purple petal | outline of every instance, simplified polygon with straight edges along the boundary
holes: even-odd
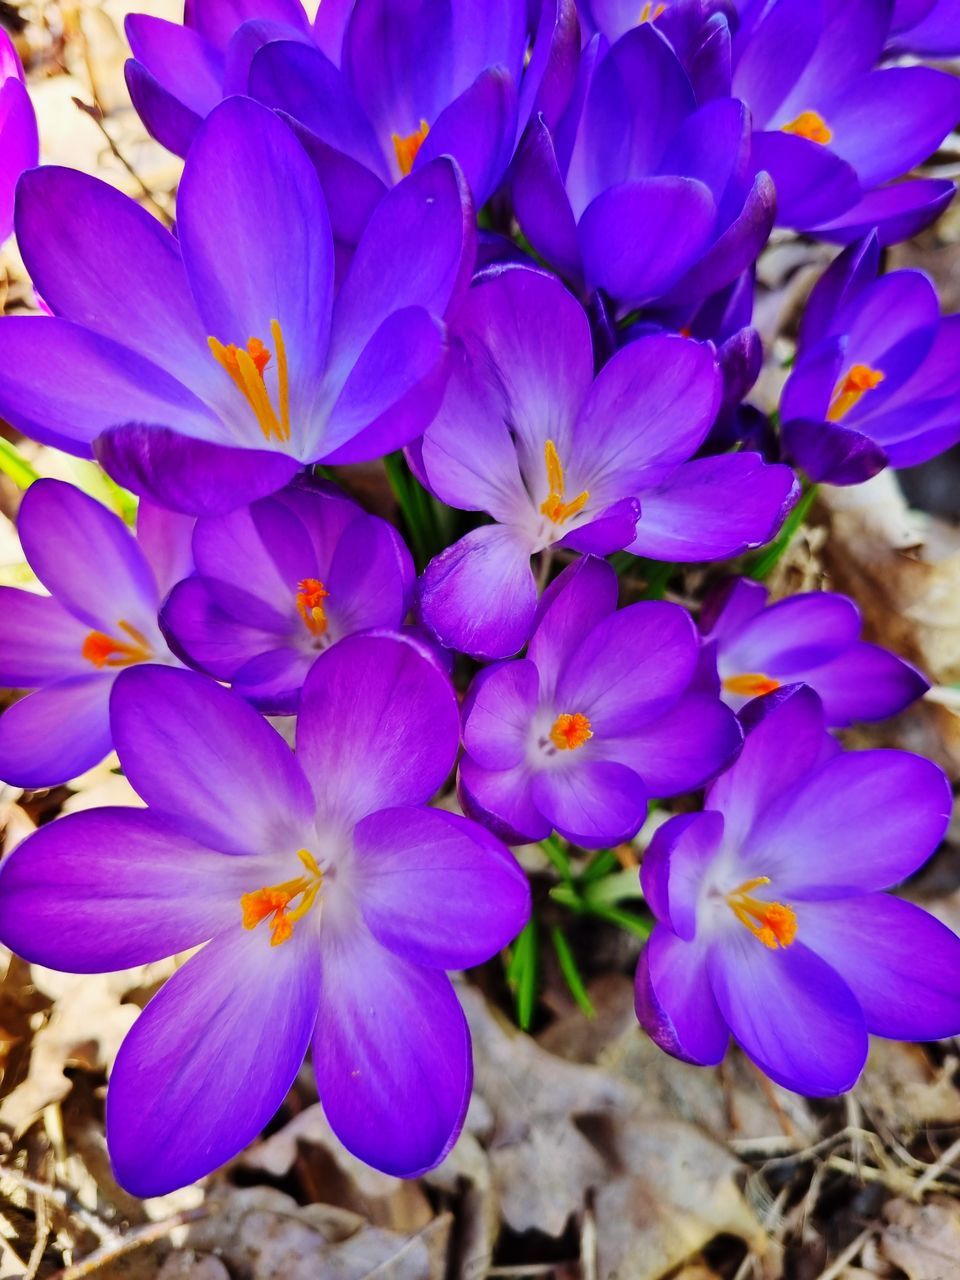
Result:
[[[779,225],[803,228],[817,225],[837,216],[855,205],[860,195],[860,187],[853,167],[825,147],[800,136],[777,131],[754,133],[752,141],[752,154],[756,167],[769,173],[775,185],[777,201],[776,218]]]
[[[643,857],[640,880],[645,900],[662,925],[666,925],[681,939],[688,942],[694,939],[696,932],[696,915],[705,871],[720,850],[723,834],[723,817],[714,810],[676,815],[659,827]]]
[[[244,701],[206,678],[192,672],[147,666],[125,670],[118,678],[111,701],[111,719],[115,744],[126,777],[150,807],[179,815],[194,834],[213,847],[232,852],[266,852],[279,847],[300,847],[306,824],[314,815],[314,806],[307,781],[283,738]]]
[[[536,807],[559,833],[571,842],[586,848],[602,848],[632,839],[646,818],[648,793],[642,780],[634,771],[620,764],[602,760],[576,759],[541,771],[533,777],[531,793]]]
[[[445,108],[435,121],[418,153],[416,162],[418,166],[440,156],[450,155],[459,163],[478,209],[500,185],[513,152],[517,122],[517,99],[515,82],[507,69],[498,66],[484,70],[471,86]]]
[[[652,933],[639,958],[635,982],[635,1010],[640,1025],[661,1049],[681,1060],[705,1066],[717,1065],[725,1054],[730,1035],[705,976],[704,959],[696,947],[683,942],[662,925],[658,925]]]
[[[0,164],[0,243],[7,239],[14,228],[14,200],[17,183],[23,173],[37,165],[39,146],[36,116],[26,88],[18,77],[0,78],[0,144],[2,148],[2,160]]]
[[[138,61],[129,58],[124,67],[125,82],[134,107],[150,135],[168,150],[181,157],[186,155],[202,122],[202,117],[184,105],[158,81],[156,77]]]
[[[534,804],[531,791],[532,773],[527,761],[508,769],[490,770],[481,767],[467,754],[460,762],[458,781],[458,794],[465,812],[510,845],[544,840],[551,832],[551,824]]]
[[[66,611],[58,600],[10,587],[0,587],[0,614],[4,618],[0,634],[0,685],[7,688],[26,689],[82,673],[90,674],[89,666],[82,657],[82,646],[91,628]]]
[[[756,129],[761,129],[776,115],[779,107],[811,57],[821,31],[821,23],[812,19],[809,0],[781,0],[777,4],[766,7],[761,20],[753,28],[739,55],[732,82],[732,94],[749,104]]]
[[[671,796],[703,786],[728,764],[741,745],[742,733],[735,715],[714,695],[689,692],[655,721],[634,727],[622,736],[606,739],[597,745],[605,757],[625,764],[641,776],[650,794],[659,797]]]
[[[7,709],[0,718],[0,778],[11,785],[28,789],[53,787],[69,781],[90,769],[108,754],[112,747],[108,708],[113,675],[97,673],[62,680],[31,693]]]
[[[195,29],[218,48],[226,47],[238,26],[251,19],[262,19],[306,31],[308,27],[306,15],[299,0],[185,0],[184,20],[186,25]],[[324,0],[327,5],[331,0]]]
[[[844,425],[804,419],[794,419],[783,423],[781,435],[783,453],[814,482],[841,485],[859,484],[875,475],[887,465],[888,459],[884,450],[867,436]]]
[[[206,579],[193,577],[178,584],[165,602],[161,616],[161,625],[173,648],[186,662],[208,673],[218,680],[230,682],[241,668],[257,655],[277,645],[278,633],[256,625],[247,625],[231,613],[221,608]],[[251,599],[247,593],[238,594],[237,605],[242,606],[243,601]],[[253,596],[253,605],[260,605],[259,601]]]
[[[792,683],[804,679],[809,670],[837,656],[858,640],[861,626],[860,612],[854,602],[845,596],[829,592],[808,592],[789,597],[755,613],[733,634],[729,633],[718,648],[718,666],[723,676],[752,672],[761,672],[780,678],[781,683]]]
[[[171,511],[142,500],[138,506],[136,526],[137,540],[150,566],[156,580],[160,596],[164,597],[176,583],[185,578],[193,571],[192,538],[195,521],[191,517]]]
[[[324,939],[321,1004],[313,1053],[318,1092],[326,1115],[335,1133],[352,1153],[382,1172],[413,1178],[438,1163],[450,1150],[462,1126],[471,1090],[472,1072],[469,1030],[451,983],[445,974],[406,962],[357,929]]]
[[[861,200],[838,216],[818,222],[815,228],[808,222],[801,229],[815,232],[823,239],[843,244],[858,239],[876,229],[881,247],[906,241],[935,221],[952,200],[956,189],[951,181],[933,179],[911,179],[890,186],[882,187],[866,193]]]
[[[561,274],[575,280],[581,276],[581,261],[576,222],[557,161],[553,139],[542,116],[532,121],[520,146],[514,166],[511,190],[515,212],[521,228],[536,251]]]
[[[463,739],[465,749],[481,768],[499,770],[519,765],[526,757],[527,745],[539,699],[540,678],[535,663],[527,659],[496,664],[481,671],[471,684],[464,709]]]
[[[530,640],[528,656],[538,668],[543,695],[552,697],[558,680],[585,635],[616,610],[619,586],[617,575],[610,564],[589,556],[570,565],[550,584],[540,600],[535,631]]]
[[[857,720],[880,720],[899,713],[927,691],[929,683],[923,675],[909,663],[879,646],[861,642],[811,672],[808,679],[823,701],[826,718],[830,725],[844,727]]]
[[[412,641],[398,637],[351,636],[321,654],[304,684],[297,727],[297,758],[315,790],[321,813],[356,819],[391,805],[422,804],[432,797],[453,766],[459,742],[459,718],[454,693],[447,678],[428,655]]]
[[[224,69],[222,53],[201,33],[187,26],[143,13],[130,13],[125,17],[124,28],[134,58],[172,99],[202,120],[221,101]]]
[[[242,859],[229,859],[202,846],[183,833],[176,820],[135,808],[99,808],[72,814],[42,827],[5,860],[0,881],[0,937],[29,962],[73,973],[108,972],[153,962],[193,947],[241,921],[240,896],[252,887]]]
[[[897,45],[920,56],[941,57],[954,57],[960,49],[960,4],[955,0],[938,0],[929,8],[925,18],[897,39]]]
[[[228,1160],[254,1139],[276,1112],[300,1069],[316,1021],[320,951],[295,937],[273,949],[261,932],[247,933],[238,924],[192,957],[148,1004],[121,1047],[110,1078],[107,1103],[107,1140],[116,1179],[129,1193],[141,1197],[160,1195],[195,1181]]]
[[[453,813],[407,807],[380,811],[361,820],[354,832],[354,846],[357,857],[357,890],[364,920],[379,943],[411,964],[443,969],[470,968],[487,960],[519,934],[530,914],[530,892],[527,879],[509,851],[482,827]]]

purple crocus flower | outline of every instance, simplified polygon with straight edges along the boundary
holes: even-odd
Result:
[[[890,30],[890,0],[751,0],[742,6],[742,22],[734,43],[733,94],[749,106],[754,125],[753,152],[756,168],[768,170],[776,186],[778,223],[844,243],[877,226],[884,245],[905,239],[933,220],[951,199],[954,188],[949,182],[922,179],[893,183],[935,151],[960,118],[960,82],[946,73],[920,66],[876,69]]]
[[[750,157],[750,116],[741,103],[727,97],[698,107],[694,88],[676,53],[654,24],[646,21],[610,45],[597,35],[582,55],[577,89],[555,129],[541,116],[532,122],[518,154],[512,191],[519,223],[536,251],[564,276],[581,287],[603,289],[623,311],[642,306],[694,309],[752,265],[769,234],[774,215],[774,185]]]
[[[0,29],[0,244],[13,232],[14,218],[14,195],[17,182],[21,174],[38,163],[39,141],[35,114],[25,84],[24,72],[12,40],[6,32]]]
[[[488,512],[496,522],[475,529],[428,564],[421,583],[420,609],[423,620],[444,644],[478,656],[501,658],[517,652],[529,636],[538,598],[530,556],[556,546],[603,556],[620,548],[664,560],[706,560],[729,557],[771,538],[797,493],[793,472],[748,453],[692,458],[712,425],[722,394],[714,348],[676,335],[647,336],[628,344],[595,376],[588,317],[558,279],[527,267],[508,266],[487,272],[471,290],[457,317],[454,369],[440,413],[425,434],[414,461],[429,487],[449,506]]]
[[[392,525],[367,513],[333,489],[298,486],[223,516],[198,519],[192,540],[196,574],[174,588],[162,611],[161,624],[177,653],[271,714],[295,713],[305,676],[320,652],[347,635],[372,628],[398,629],[407,612],[415,574],[410,553]]]
[[[783,451],[815,480],[838,484],[858,483],[888,465],[910,467],[938,455],[960,439],[960,317],[941,318],[935,285],[920,271],[902,270],[879,276],[880,252],[875,233],[847,248],[825,272],[809,298],[799,337],[797,361],[781,397]]]
[[[566,569],[546,591],[525,659],[488,666],[473,682],[464,709],[464,756],[460,764],[459,787],[464,809],[511,842],[542,840],[554,829],[583,848],[604,847],[632,838],[643,823],[649,798],[689,791],[717,773],[738,749],[742,737],[735,716],[713,695],[690,689],[699,656],[693,620],[680,606],[664,602],[641,602],[617,611],[618,576],[607,563],[588,556]]]
[[[133,201],[93,178],[67,169],[42,168],[25,175],[18,191],[17,226],[20,246],[34,282],[55,316],[6,318],[0,323],[5,356],[0,373],[0,413],[30,436],[80,454],[93,452],[115,480],[173,510],[217,515],[282,488],[306,462],[374,459],[416,437],[436,411],[446,376],[445,312],[466,285],[473,265],[475,235],[471,205],[452,162],[442,159],[424,167],[386,196],[369,223],[339,289],[334,286],[333,239],[315,170],[288,128],[268,109],[247,99],[233,97],[216,108],[198,133],[179,186],[177,240]]]
[[[703,670],[707,687],[719,692],[726,704],[739,711],[748,700],[800,682],[812,687],[821,699],[827,725],[844,728],[854,721],[880,720],[897,713],[924,694],[930,685],[915,667],[885,649],[860,639],[861,619],[857,605],[848,597],[830,592],[800,593],[767,606],[767,589],[759,583],[738,578],[705,603],[700,621],[704,650]]]
[[[960,1032],[960,939],[938,921],[910,902],[880,892],[912,874],[932,854],[947,828],[951,807],[950,785],[936,764],[906,752],[881,749],[844,754],[826,730],[819,701],[811,689],[795,686],[754,705],[767,712],[749,734],[737,762],[708,789],[703,812],[674,817],[658,830],[644,858],[640,882],[658,922],[641,956],[636,979],[636,1010],[642,1026],[664,1050],[688,1062],[713,1066],[723,1059],[731,1033],[751,1059],[774,1081],[801,1094],[826,1097],[853,1087],[867,1058],[868,1033],[901,1040],[937,1040]]]
[[[206,942],[150,1002],[123,1043],[108,1085],[107,1140],[118,1182],[134,1195],[153,1196],[191,1182],[236,1155],[271,1119],[296,1077],[311,1039],[318,1091],[330,1125],[353,1154],[390,1174],[414,1176],[442,1160],[460,1131],[472,1087],[469,1029],[445,969],[468,967],[490,958],[518,932],[529,915],[529,886],[509,852],[484,829],[457,815],[425,806],[453,765],[459,740],[456,699],[446,676],[409,641],[353,635],[321,655],[307,678],[297,729],[296,755],[250,705],[197,673],[142,668],[118,679],[112,707],[114,735],[125,774],[149,806],[146,810],[106,808],[60,818],[20,844],[0,870],[0,938],[29,960],[72,972],[110,971],[153,961]]]
[[[39,479],[27,490],[20,507],[18,529],[25,556],[49,596],[0,586],[0,686],[33,691],[0,716],[0,780],[25,788],[49,787],[66,782],[95,765],[113,749],[108,707],[113,682],[123,668],[142,663],[179,665],[158,628],[157,614],[163,593],[171,587],[170,574],[185,569],[183,551],[190,530],[183,518],[143,505],[139,515],[139,542],[117,516],[73,486],[53,479]]]
[[[889,47],[893,52],[914,54],[921,57],[944,58],[954,57],[960,54],[960,0],[897,0],[895,8]]]

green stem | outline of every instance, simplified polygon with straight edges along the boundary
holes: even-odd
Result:
[[[758,581],[763,581],[769,576],[790,545],[808,513],[817,495],[818,485],[805,482],[804,491],[799,500],[786,519],[779,535],[776,540],[758,554],[746,570],[746,576]]]
[[[0,436],[0,471],[8,476],[19,489],[26,490],[39,476],[32,466],[23,457],[15,446],[4,438]]]
[[[432,507],[430,498],[412,474],[401,452],[396,452],[383,458],[383,462],[390,486],[401,512],[417,565],[421,571],[440,545],[435,512]]]
[[[568,853],[563,847],[558,837],[554,834],[541,841],[541,847],[555,869],[565,882],[570,883],[573,877],[571,864]]]
[[[574,999],[587,1018],[594,1018],[596,1013],[566,936],[560,926],[554,925],[551,929],[551,938],[562,974]]]

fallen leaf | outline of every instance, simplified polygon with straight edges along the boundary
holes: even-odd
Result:
[[[954,1201],[939,1197],[922,1206],[899,1200],[885,1205],[884,1214],[889,1223],[881,1235],[881,1251],[885,1258],[903,1270],[910,1280],[956,1280],[960,1272],[960,1208]]]

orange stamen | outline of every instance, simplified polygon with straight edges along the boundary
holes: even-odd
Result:
[[[640,14],[639,23],[643,23],[653,21],[663,14],[667,7],[666,3],[660,3],[655,5],[651,3],[644,3]]]
[[[555,524],[561,524],[581,511],[589,499],[589,491],[583,491],[575,498],[569,502],[565,502],[565,480],[564,471],[554,441],[547,439],[544,451],[549,490],[548,496],[540,506],[540,512],[546,516]]]
[[[322,601],[330,596],[320,579],[308,578],[299,581],[296,599],[296,607],[303,621],[312,634],[319,636],[327,632],[328,622]]]
[[[407,135],[391,134],[391,139],[393,144],[398,165],[402,175],[407,176],[411,171],[418,153],[429,132],[429,125],[425,119],[421,119],[419,129]]]
[[[212,354],[247,401],[254,413],[265,439],[283,442],[290,439],[289,376],[287,358],[282,330],[279,321],[271,320],[270,327],[276,355],[278,410],[274,410],[265,382],[265,371],[271,359],[271,352],[258,337],[250,337],[245,348],[230,344],[224,344],[211,335],[207,340]]]
[[[580,747],[586,743],[593,735],[589,719],[584,714],[578,713],[560,713],[550,731],[549,737],[553,744],[560,750],[572,750]]]
[[[779,902],[768,902],[751,896],[751,890],[770,883],[769,877],[761,876],[748,880],[726,895],[726,901],[737,918],[761,943],[771,949],[786,948],[795,940],[797,929],[796,914],[792,908]]]
[[[804,110],[792,121],[782,126],[782,131],[802,137],[821,145],[829,144],[833,136],[832,131],[819,113],[813,110]]]
[[[152,655],[152,651],[149,641],[139,630],[123,620],[118,620],[118,628],[126,633],[134,643],[118,639],[104,632],[96,630],[89,632],[83,643],[81,651],[82,657],[98,669],[106,667],[125,667],[149,660]]]
[[[832,422],[840,421],[859,401],[863,395],[877,386],[883,381],[885,376],[882,372],[864,364],[855,364],[838,383],[827,413],[827,419]]]
[[[251,931],[267,918],[272,918],[270,945],[277,946],[288,940],[292,936],[294,924],[311,910],[322,886],[322,872],[312,854],[305,849],[299,851],[297,855],[309,874],[272,886],[267,886],[241,896],[240,902],[243,928]],[[298,896],[301,901],[291,910],[290,905]]]
[[[723,688],[732,694],[750,697],[759,697],[776,690],[780,687],[781,681],[761,673],[746,673],[724,678],[723,683]]]

